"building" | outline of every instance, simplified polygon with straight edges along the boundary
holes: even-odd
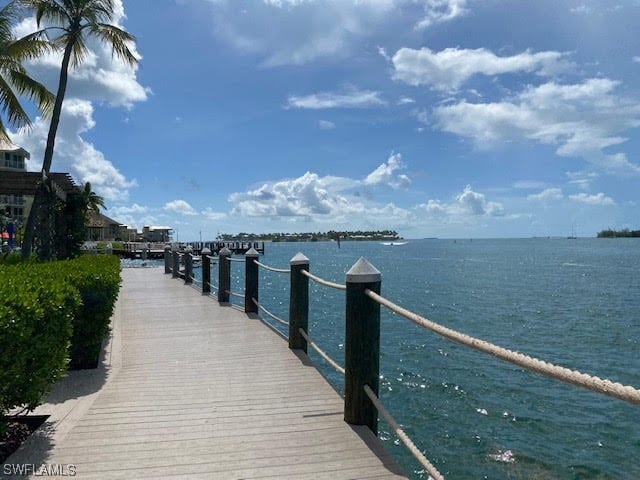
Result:
[[[26,172],[26,161],[30,159],[30,153],[7,140],[0,140],[0,213],[18,228],[26,223],[38,185],[43,175],[39,172]],[[54,191],[61,200],[66,201],[67,195],[79,192],[78,187],[68,173],[50,173]]]
[[[158,243],[160,242],[165,243],[170,241],[171,237],[172,231],[171,227],[163,226],[144,226],[142,231],[143,241]]]
[[[91,241],[105,241],[126,240],[126,231],[127,227],[103,214],[90,211],[87,214],[87,239]]]

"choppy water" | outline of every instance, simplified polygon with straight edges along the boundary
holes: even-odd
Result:
[[[636,239],[520,239],[516,240],[420,240],[400,246],[386,246],[376,242],[343,242],[340,250],[335,243],[268,244],[262,261],[282,269],[299,250],[310,258],[312,273],[343,284],[345,272],[363,255],[382,272],[382,294],[405,307],[449,327],[558,364],[640,387],[640,242]],[[383,309],[381,339],[381,398],[417,444],[448,479],[640,479],[640,408],[536,375],[436,336]],[[344,293],[311,284],[310,334],[334,359],[343,360],[344,320]],[[261,270],[260,301],[277,315],[288,316],[288,276]],[[427,478],[383,422],[379,436],[414,478]],[[342,390],[342,378],[312,352],[311,356],[337,389]],[[241,264],[233,263],[234,290],[242,292],[243,281]]]

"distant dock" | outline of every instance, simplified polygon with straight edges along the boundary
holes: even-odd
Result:
[[[207,248],[211,251],[211,255],[217,256],[219,251],[226,247],[234,254],[243,255],[252,248],[262,254],[265,252],[265,242],[216,241],[211,242],[202,242],[168,243],[179,252],[184,252],[187,246],[190,246],[194,255],[200,255],[203,248]],[[113,248],[113,253],[124,258],[134,259],[138,258],[143,259],[160,259],[164,258],[165,243],[135,242],[125,242],[120,249]]]

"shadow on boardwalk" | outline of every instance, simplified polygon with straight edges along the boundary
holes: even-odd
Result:
[[[325,478],[333,480],[352,478],[405,478],[401,470],[372,433],[364,427],[351,427],[342,420],[343,401],[303,354],[289,350],[286,342],[260,322],[232,308],[226,308],[163,274],[160,269],[124,269],[122,289],[112,324],[113,331],[102,374],[85,383],[79,377],[76,392],[53,392],[50,402],[39,409],[52,411],[53,422],[13,456],[6,463],[73,465],[79,478]]]

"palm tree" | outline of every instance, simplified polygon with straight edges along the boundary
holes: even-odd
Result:
[[[107,208],[105,205],[103,197],[96,194],[92,189],[90,182],[86,182],[84,188],[82,192],[82,201],[86,210],[86,211],[90,211],[95,213],[99,213],[101,207],[105,209]]]
[[[30,119],[20,103],[18,97],[25,96],[36,103],[45,115],[50,114],[54,101],[54,96],[44,86],[29,76],[23,65],[24,61],[35,58],[51,50],[52,46],[42,37],[42,31],[18,39],[14,38],[11,28],[14,22],[18,17],[19,11],[14,1],[0,9],[0,110],[11,125],[18,128],[31,125]],[[0,116],[0,140],[9,141],[5,125]]]
[[[113,54],[132,67],[139,61],[128,46],[136,40],[134,36],[112,24],[114,13],[114,0],[19,0],[35,12],[38,29],[44,19],[47,26],[40,32],[45,32],[51,36],[51,32],[60,32],[57,37],[52,38],[53,44],[63,51],[63,55],[59,79],[59,83],[51,118],[42,168],[44,182],[42,188],[38,189],[27,223],[23,245],[23,256],[30,256],[36,227],[36,221],[40,208],[46,201],[47,178],[50,171],[54,150],[56,135],[67,85],[69,67],[74,68],[80,65],[88,53],[86,42],[89,38],[95,38],[111,46]]]

